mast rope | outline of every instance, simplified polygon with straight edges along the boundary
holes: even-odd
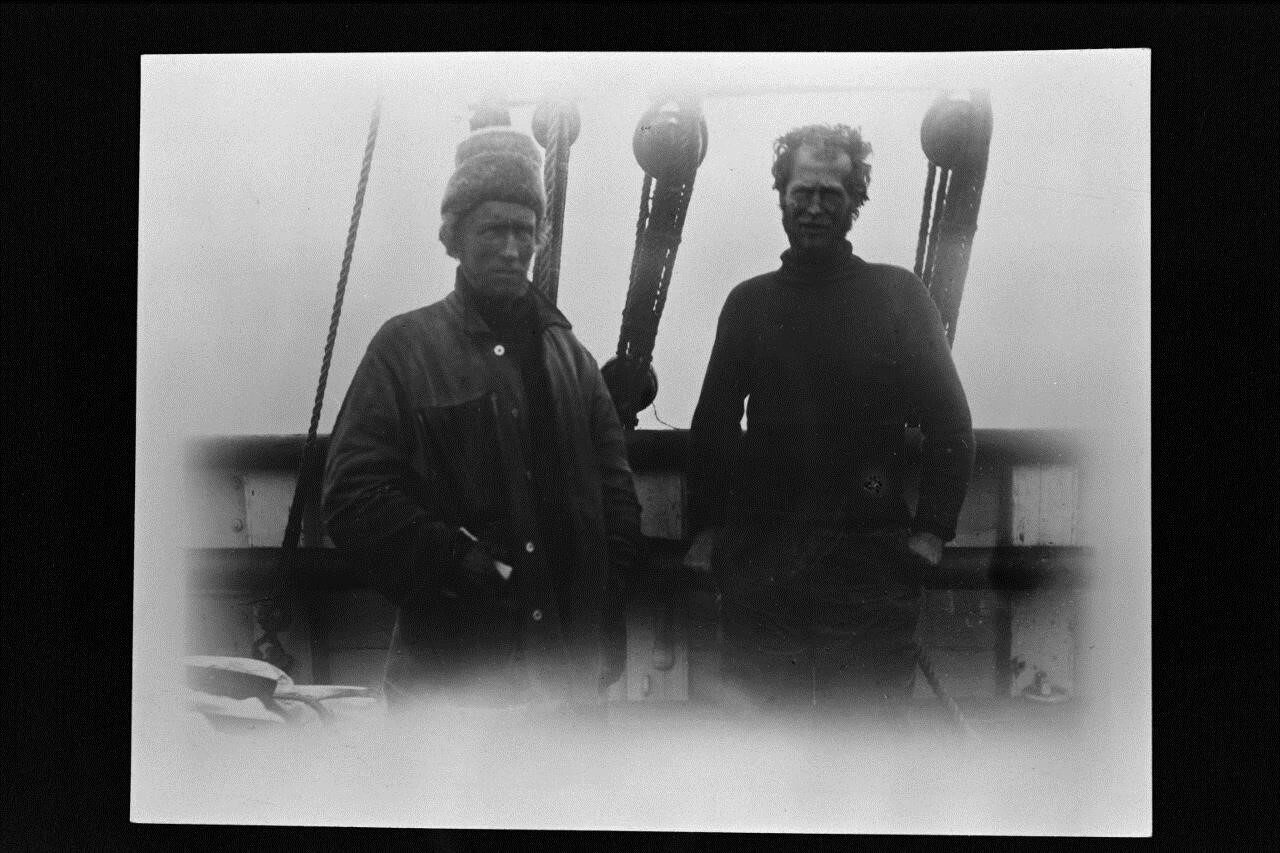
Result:
[[[535,259],[532,279],[534,284],[553,303],[557,302],[564,219],[566,200],[570,149],[580,130],[580,120],[575,106],[571,103],[546,100],[539,105],[533,118],[534,137],[545,149],[544,166],[544,183],[547,201],[546,213],[548,225],[546,241],[540,248]]]
[[[934,203],[934,214],[928,241],[922,280],[928,290],[933,294],[933,289],[932,285],[939,240],[939,227],[943,220],[946,207],[950,170],[943,167],[941,170],[937,186],[937,193]]]
[[[616,356],[601,368],[622,425],[631,430],[638,424],[637,413],[651,404],[656,396],[656,377],[652,370],[652,356],[661,316],[665,306],[696,173],[707,149],[706,123],[697,100],[657,98],[641,118],[633,139],[633,150],[644,173],[634,249]]]
[[[915,275],[923,280],[923,262],[929,231],[931,206],[937,168],[933,163],[929,161],[921,218],[914,268]]]
[[[314,399],[308,431],[301,455],[298,478],[296,482],[283,541],[280,565],[281,585],[274,596],[254,602],[255,616],[263,633],[252,645],[254,657],[271,663],[288,672],[295,661],[283,648],[277,634],[292,623],[291,602],[296,584],[296,553],[301,534],[303,511],[316,486],[319,472],[315,463],[315,447],[325,391],[348,279],[380,122],[381,100],[379,96],[374,105],[363,157],[356,196],[351,217],[324,350],[316,394]]]
[[[961,99],[945,93],[932,104],[921,126],[921,143],[928,162],[928,170],[914,270],[937,307],[949,347],[954,344],[957,320],[986,170],[992,128],[989,95],[980,89]],[[945,708],[954,727],[965,740],[976,736],[958,706],[944,689],[922,644],[917,641],[917,664],[931,688]],[[918,412],[909,416],[908,427],[920,425]],[[936,175],[938,179],[936,198],[932,198]],[[931,200],[934,208],[931,227],[929,218]]]

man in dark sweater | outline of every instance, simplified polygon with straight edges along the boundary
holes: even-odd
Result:
[[[806,707],[844,711],[862,710],[900,720],[913,685],[917,651],[914,639],[923,575],[940,563],[944,543],[952,538],[973,466],[974,444],[969,411],[938,313],[922,282],[906,269],[867,262],[854,255],[846,237],[867,195],[870,147],[854,129],[838,125],[799,127],[776,141],[773,171],[790,246],[779,269],[738,284],[725,302],[692,426],[690,514],[697,536],[693,550],[711,553],[711,565],[722,591],[722,658],[727,696],[745,697],[758,710]],[[923,434],[921,475],[914,515],[904,496],[904,445],[908,423],[918,423]],[[748,430],[741,430],[745,399]]]

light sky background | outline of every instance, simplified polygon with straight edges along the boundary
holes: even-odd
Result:
[[[1091,617],[1087,694],[1103,708],[1089,739],[1055,759],[1038,744],[1018,753],[984,754],[984,771],[958,764],[942,776],[932,753],[913,770],[863,780],[889,831],[1150,833],[1149,449],[1150,57],[1148,50],[961,54],[607,54],[224,55],[143,57],[140,67],[137,434],[135,509],[133,819],[251,822],[412,822],[415,806],[384,815],[385,772],[331,782],[359,788],[353,797],[316,796],[304,804],[253,801],[265,811],[213,814],[182,799],[212,782],[199,764],[175,759],[185,736],[163,709],[176,707],[187,517],[181,483],[184,442],[194,436],[306,432],[372,108],[381,92],[383,115],[320,427],[328,433],[367,342],[385,320],[447,295],[455,266],[438,242],[439,206],[458,142],[468,133],[469,104],[491,89],[528,103],[559,87],[578,99],[583,131],[571,151],[559,304],[601,364],[617,347],[643,175],[630,150],[636,124],[659,85],[753,93],[704,99],[710,148],[697,176],[655,351],[661,420],[688,427],[722,303],[736,282],[775,268],[786,245],[770,174],[772,140],[792,127],[818,121],[858,125],[873,148],[870,199],[850,235],[856,252],[867,260],[913,266],[927,164],[919,143],[920,122],[939,91],[989,89],[994,119],[989,165],[953,354],[978,428],[1077,428],[1110,434],[1106,460],[1097,459],[1085,513],[1097,543],[1098,577]],[[725,772],[757,794],[757,753]],[[683,819],[706,820],[696,800],[721,790],[709,783],[690,793]],[[229,756],[226,773],[212,780],[241,793],[240,756]],[[1021,791],[1044,807],[1009,815],[1009,797]],[[529,130],[532,105],[512,109],[512,125]],[[640,427],[660,427],[652,409],[641,414]],[[531,826],[561,819],[532,811]],[[592,794],[610,803],[608,785]]]
[[[146,56],[141,75],[139,258],[139,392],[154,391],[163,403],[163,424],[183,435],[306,432],[373,103],[380,92],[384,109],[320,427],[328,432],[368,339],[386,319],[443,297],[452,288],[454,264],[438,241],[439,205],[457,144],[468,132],[469,104],[489,89],[529,102],[558,87],[578,99],[583,131],[571,151],[559,301],[581,340],[602,364],[615,352],[633,248],[642,172],[630,150],[633,130],[657,85],[757,93],[704,99],[710,147],[697,176],[653,359],[660,383],[657,412],[668,425],[689,426],[723,300],[736,282],[776,267],[786,245],[769,172],[772,140],[794,125],[841,121],[859,127],[873,147],[870,199],[850,235],[856,253],[868,260],[912,266],[927,168],[918,138],[923,115],[940,90],[988,88],[995,121],[989,164],[954,352],[977,427],[1092,428],[1143,422],[1149,369],[1149,55],[1144,50],[960,54],[427,54]],[[512,125],[529,131],[533,106],[512,108]],[[849,91],[766,94],[771,88],[844,87]],[[659,427],[652,408],[641,415],[641,427]]]

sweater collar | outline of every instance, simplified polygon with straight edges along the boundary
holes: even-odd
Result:
[[[803,285],[812,285],[832,282],[846,277],[864,263],[861,259],[852,253],[851,242],[844,240],[830,252],[819,257],[800,258],[792,247],[781,254],[782,265],[779,271],[780,276],[787,281]]]

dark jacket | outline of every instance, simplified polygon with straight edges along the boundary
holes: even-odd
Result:
[[[579,697],[597,689],[601,672],[602,634],[612,574],[626,572],[640,541],[639,512],[622,429],[594,359],[572,334],[569,322],[541,295],[535,296],[561,481],[571,566],[547,566],[531,491],[534,463],[523,451],[529,444],[528,406],[520,371],[460,286],[442,301],[390,319],[374,336],[351,384],[332,435],[324,481],[323,508],[330,536],[364,568],[369,582],[400,607],[386,678],[392,688],[461,687],[469,678],[505,673],[518,680],[531,675],[543,685],[569,685]],[[515,570],[509,584],[458,594],[450,582],[454,569],[438,531],[459,526],[511,550]]]
[[[936,308],[920,280],[906,269],[861,261],[846,242],[838,255],[822,265],[801,265],[789,250],[780,269],[739,284],[726,299],[691,429],[691,511],[695,527],[716,526],[734,518],[825,525],[871,531],[912,527],[951,540],[973,467],[974,443],[969,410]],[[923,434],[921,479],[916,513],[909,514],[904,495],[905,424],[918,421]],[[748,429],[740,430],[745,398]]]

